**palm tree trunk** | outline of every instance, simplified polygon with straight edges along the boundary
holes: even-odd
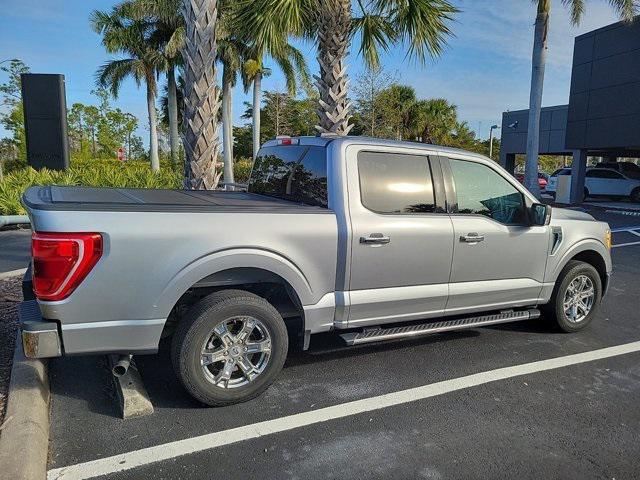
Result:
[[[196,189],[215,189],[221,175],[216,172],[216,166],[220,145],[217,127],[217,116],[220,106],[220,93],[216,81],[216,66],[215,61],[217,50],[215,31],[217,15],[217,0],[183,0],[183,14],[185,18],[186,40],[183,52],[185,75],[185,128],[183,140],[185,151],[185,187]]]
[[[539,11],[536,20],[534,34],[534,42],[532,60],[532,70],[528,127],[524,185],[537,197],[541,196],[538,184],[538,163],[540,128],[540,121],[547,48],[547,40],[549,16],[549,11]]]
[[[257,72],[253,81],[253,110],[252,114],[253,130],[253,158],[255,161],[260,145],[260,137],[261,121],[260,117],[261,99],[261,86],[262,72]]]
[[[175,73],[175,67],[171,66],[167,72],[168,88],[168,103],[169,125],[169,135],[170,151],[171,161],[175,166],[178,162],[179,139],[178,124],[177,90],[176,84]]]
[[[228,72],[223,72],[222,110],[222,122],[223,126],[222,130],[223,138],[224,178],[224,183],[234,183],[233,166],[233,156],[232,105],[232,87],[230,79],[226,73]],[[224,68],[225,70],[228,68],[225,64]]]
[[[155,104],[155,95],[151,86],[147,82],[147,102],[149,123],[150,135],[150,160],[152,171],[156,172],[160,170],[158,147],[157,122]]]
[[[349,124],[350,114],[352,106],[347,97],[347,90],[348,78],[346,70],[345,60],[349,43],[351,19],[351,0],[327,0],[323,2],[318,21],[318,40],[318,59],[320,70],[320,76],[314,76],[319,92],[319,105],[317,112],[320,124],[315,127],[322,133],[333,133],[339,135],[347,135],[353,126]]]

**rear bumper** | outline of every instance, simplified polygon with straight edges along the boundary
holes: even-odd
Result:
[[[62,344],[57,322],[47,321],[43,319],[40,309],[33,292],[32,285],[31,265],[30,264],[23,278],[22,287],[24,301],[20,304],[19,313],[20,321],[21,339],[24,355],[28,358],[50,358],[62,356]]]
[[[36,300],[28,300],[21,303],[19,312],[20,318],[21,339],[24,355],[28,358],[52,358],[62,356],[62,347],[57,322],[45,321],[42,317],[39,307]]]

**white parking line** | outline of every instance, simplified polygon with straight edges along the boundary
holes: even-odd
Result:
[[[636,242],[631,242],[619,244],[612,245],[612,248],[625,247],[629,246],[640,245],[640,241]]]
[[[47,476],[48,480],[78,480],[113,474],[162,461],[276,433],[399,405],[445,394],[451,392],[510,378],[622,355],[640,351],[640,341],[621,345],[555,358],[492,370],[391,393],[265,421],[254,424],[177,441],[65,467],[50,470]]]
[[[631,227],[622,227],[611,229],[612,234],[613,233],[628,232],[636,230],[640,230],[640,226],[633,226]]]

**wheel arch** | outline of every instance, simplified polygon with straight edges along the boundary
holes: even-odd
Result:
[[[586,240],[575,245],[565,253],[554,269],[552,281],[555,283],[558,279],[561,273],[568,263],[573,260],[582,261],[591,265],[596,269],[602,282],[603,292],[607,290],[608,274],[611,270],[610,259],[608,263],[607,260],[610,257],[606,248],[602,243],[595,240]]]
[[[215,291],[226,289],[244,289],[269,300],[285,319],[288,329],[296,332],[304,330],[304,314],[303,305],[314,303],[313,292],[305,276],[294,263],[275,252],[243,249],[218,252],[199,259],[186,266],[172,278],[157,300],[157,307],[166,315],[167,321],[164,327],[163,336],[165,336],[179,320],[181,308]]]

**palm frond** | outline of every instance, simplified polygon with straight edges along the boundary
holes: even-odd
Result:
[[[374,12],[378,15],[389,18],[390,22],[396,30],[398,39],[408,43],[408,56],[415,58],[423,64],[428,57],[437,57],[441,54],[446,43],[446,38],[453,34],[448,24],[459,10],[447,0],[373,0]]]
[[[353,18],[352,27],[353,34],[360,34],[360,44],[359,53],[364,59],[366,64],[369,68],[376,69],[380,67],[379,54],[379,50],[388,51],[390,44],[395,42],[397,38],[397,34],[393,24],[385,17],[378,15],[365,13],[362,17]]]
[[[144,71],[141,72],[139,60],[134,58],[113,60],[106,62],[100,67],[96,73],[96,82],[98,86],[109,89],[114,98],[117,98],[122,81],[128,76],[132,76],[136,82],[138,86],[144,77]]]
[[[609,2],[619,14],[622,20],[629,22],[632,21],[639,12],[640,7],[640,3],[636,0],[609,0]]]
[[[181,27],[176,28],[167,41],[165,47],[165,53],[168,58],[174,59],[179,57],[181,51],[185,44],[185,30],[184,26],[179,26]]]
[[[562,4],[566,7],[569,8],[571,20],[572,24],[577,25],[579,24],[582,17],[585,11],[585,0],[562,0]]]

